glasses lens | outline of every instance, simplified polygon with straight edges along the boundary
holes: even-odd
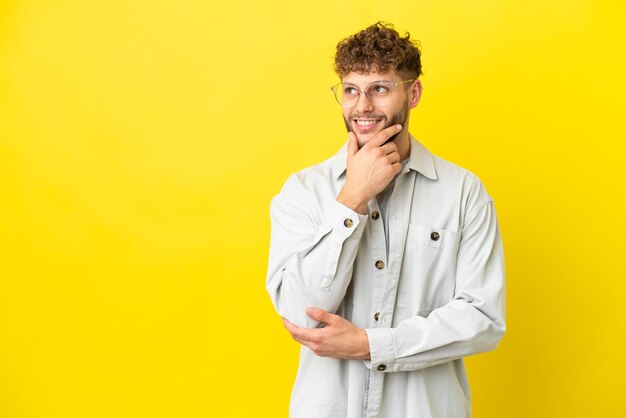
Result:
[[[387,84],[373,84],[368,87],[367,91],[367,95],[369,99],[373,106],[384,106],[387,102],[391,92],[391,86]]]
[[[362,92],[357,88],[355,86],[338,84],[332,87],[332,89],[339,104],[345,107],[350,107],[356,105]],[[380,83],[376,83],[367,87],[366,92],[367,99],[374,107],[386,105],[391,92],[391,85]]]
[[[359,92],[354,86],[338,84],[333,89],[335,96],[337,100],[342,106],[347,107],[354,105],[358,100]]]

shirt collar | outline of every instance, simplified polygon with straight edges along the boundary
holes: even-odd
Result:
[[[433,180],[437,180],[437,175],[433,159],[433,156],[427,148],[411,135],[410,136],[410,151],[409,160],[407,164],[408,169],[414,170],[422,174],[426,177]],[[337,153],[332,165],[332,171],[335,179],[339,178],[346,170],[347,158],[347,141]]]

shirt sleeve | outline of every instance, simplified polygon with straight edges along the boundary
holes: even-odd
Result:
[[[293,175],[288,180],[279,194],[272,200],[270,208],[271,222],[271,232],[270,253],[266,286],[275,308],[279,314],[300,327],[315,327],[320,324],[306,315],[306,308],[312,305],[335,314],[344,297],[352,276],[353,266],[360,240],[367,221],[367,216],[359,214],[337,201],[332,196],[316,194],[313,190],[307,189],[297,176]]]
[[[495,349],[505,332],[505,279],[502,243],[493,202],[489,200],[480,206],[472,213],[463,228],[458,253],[455,291],[452,300],[445,305],[432,311],[427,317],[415,316],[402,321],[396,328],[378,328],[366,329],[370,344],[371,360],[366,362],[367,366],[379,371],[389,372],[417,370],[439,364],[466,356]]]

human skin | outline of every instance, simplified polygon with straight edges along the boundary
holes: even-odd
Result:
[[[361,94],[355,106],[348,108],[342,108],[343,117],[349,132],[346,181],[337,198],[338,202],[361,214],[367,213],[367,203],[387,186],[401,170],[401,162],[409,157],[410,149],[408,126],[410,110],[416,107],[421,98],[422,86],[420,80],[415,80],[407,88],[397,87],[393,89],[389,102],[383,107],[375,108],[365,94]],[[298,327],[282,317],[283,324],[293,339],[306,346],[319,356],[341,359],[370,359],[369,341],[365,330],[356,326],[342,317],[315,307],[309,307],[306,312],[309,317],[323,324],[321,328],[308,328]],[[352,72],[342,79],[342,83],[350,83],[363,90],[370,84],[376,81],[399,82],[403,80],[396,70],[385,73],[376,73],[362,74]],[[376,123],[363,123],[368,120]]]
[[[330,313],[318,308],[311,307],[307,309],[307,315],[325,325],[320,328],[307,328],[299,327],[293,324],[286,319],[282,318],[284,326],[290,333],[295,340],[311,349],[316,355],[340,359],[370,359],[369,341],[365,330],[357,327],[353,324],[340,316]]]
[[[393,89],[388,103],[376,109],[365,94],[360,95],[355,106],[342,108],[343,119],[349,132],[348,157],[346,181],[336,200],[360,214],[365,214],[367,210],[367,203],[385,188],[401,170],[400,162],[408,158],[410,151],[408,127],[410,109],[416,107],[421,97],[422,88],[420,80],[414,80],[408,87],[398,86]],[[402,76],[393,70],[386,73],[375,73],[363,74],[352,72],[342,79],[342,83],[349,83],[363,90],[370,84],[378,81],[399,82],[403,81]],[[392,131],[394,122],[400,122],[401,130]],[[374,124],[361,125],[366,121],[375,122]],[[395,135],[393,141],[387,143],[388,139]]]

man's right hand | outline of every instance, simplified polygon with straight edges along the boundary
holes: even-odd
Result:
[[[349,132],[346,182],[338,196],[337,201],[357,212],[363,214],[367,213],[367,202],[383,190],[401,170],[400,157],[397,146],[394,142],[385,143],[390,137],[401,131],[402,126],[398,124],[387,128],[378,133],[359,150],[357,138],[355,132]]]

